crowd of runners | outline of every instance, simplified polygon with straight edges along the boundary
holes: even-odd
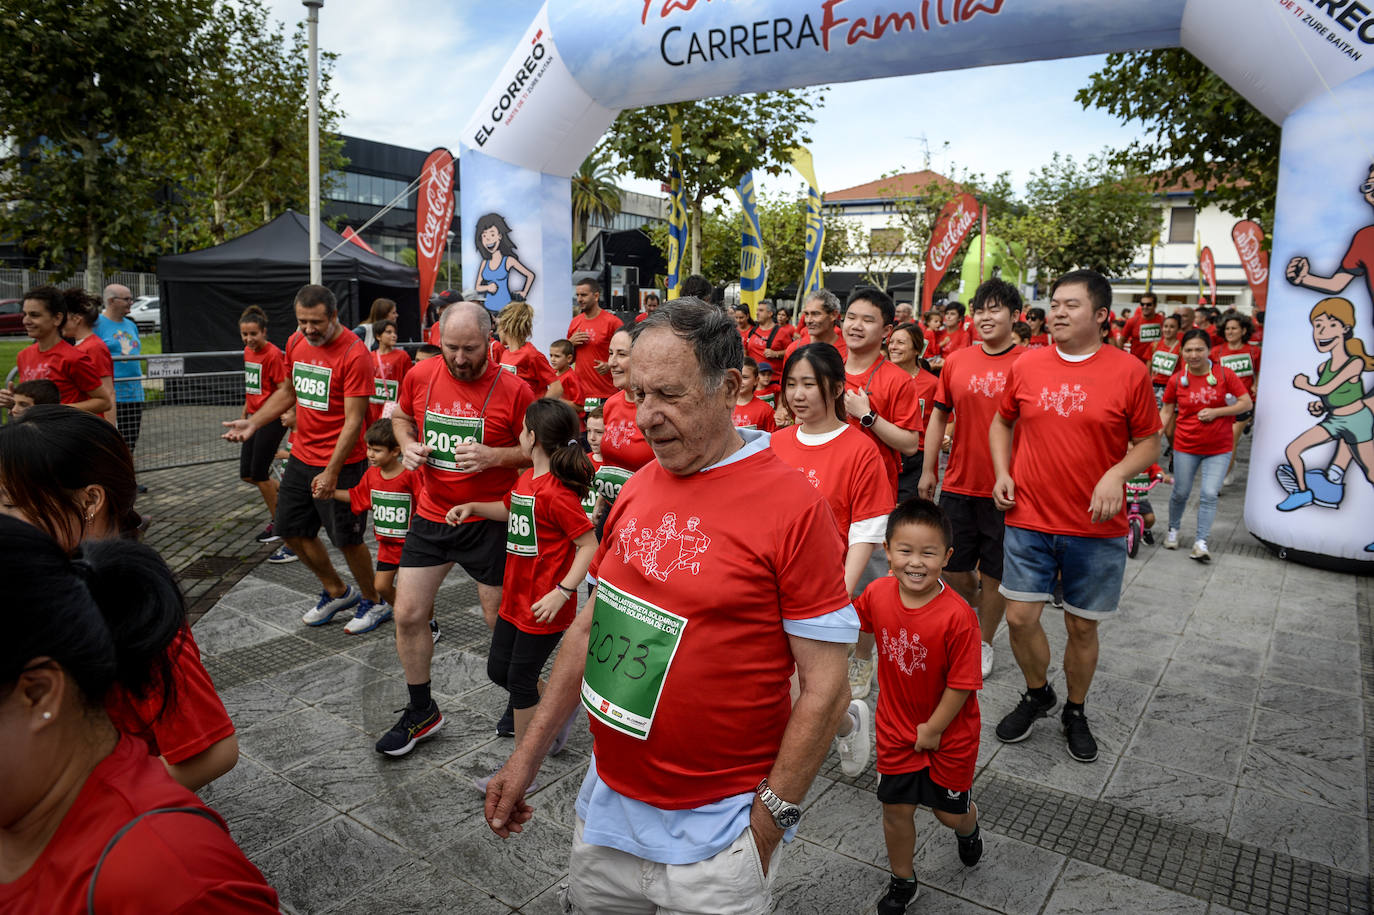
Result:
[[[342,617],[351,636],[394,626],[401,717],[375,740],[378,753],[404,758],[445,725],[429,674],[445,612],[434,600],[455,563],[472,579],[490,636],[487,673],[510,697],[496,733],[515,737],[507,764],[477,782],[490,828],[503,837],[523,830],[544,756],[561,752],[574,729],[591,727],[595,752],[579,793],[565,912],[766,912],[779,853],[798,828],[801,800],[832,747],[848,776],[864,773],[874,752],[891,877],[878,912],[903,913],[916,894],[914,810],[923,805],[954,832],[954,852],[970,867],[984,848],[972,791],[980,734],[979,691],[994,667],[993,637],[1004,621],[1025,688],[1016,706],[997,710],[996,739],[1014,744],[1057,708],[1068,756],[1085,764],[1098,759],[1087,702],[1098,656],[1098,623],[1117,612],[1128,543],[1128,483],[1174,477],[1163,547],[1179,547],[1194,480],[1201,490],[1191,557],[1210,562],[1209,528],[1254,398],[1261,328],[1244,315],[1186,308],[1165,316],[1151,294],[1118,318],[1104,277],[1083,269],[1061,276],[1039,308],[1001,279],[982,283],[971,300],[918,315],[877,288],[806,296],[793,326],[786,311],[720,308],[699,276],[672,302],[654,298],[628,323],[604,308],[594,280],[576,285],[577,314],[546,354],[532,343],[533,307],[516,294],[494,315],[477,296],[437,293],[419,349],[398,346],[395,303],[380,299],[356,331],[343,326],[333,292],[308,284],[295,297],[296,329],[280,350],[259,307],[241,315],[246,401],[223,435],[243,445],[239,476],[260,493],[273,562],[301,561],[321,586],[301,623],[320,627]],[[205,671],[169,572],[137,538],[131,440],[116,430],[112,370],[78,346],[95,335],[96,303],[43,288],[24,296],[34,345],[20,354],[20,383],[0,396],[17,417],[0,431],[0,512],[34,524],[0,523],[0,562],[37,557],[19,578],[55,595],[52,626],[26,619],[0,661],[0,727],[27,760],[3,772],[15,789],[0,805],[0,908],[40,898],[48,911],[85,911],[88,895],[116,912],[157,882],[159,898],[201,911],[274,911],[275,895],[192,791],[231,769],[238,757],[234,728]],[[1067,640],[1060,707],[1042,615],[1047,603],[1062,609]],[[335,566],[320,531],[343,555],[346,577]]]

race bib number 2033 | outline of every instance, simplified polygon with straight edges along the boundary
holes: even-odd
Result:
[[[593,716],[604,724],[631,737],[647,740],[667,678],[688,620],[618,589],[602,580],[597,588],[581,693],[583,704]]]

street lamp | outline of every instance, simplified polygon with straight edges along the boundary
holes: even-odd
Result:
[[[454,238],[455,233],[451,229],[447,232],[446,245],[446,287],[452,289],[451,274],[451,244]]]
[[[308,112],[309,206],[309,267],[311,284],[319,285],[322,281],[322,266],[319,250],[320,196],[318,68],[318,14],[325,0],[301,0],[307,9],[308,39]]]

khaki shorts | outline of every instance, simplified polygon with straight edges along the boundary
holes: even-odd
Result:
[[[704,861],[683,865],[662,865],[616,849],[586,844],[583,840],[584,822],[578,817],[570,859],[569,884],[562,887],[559,896],[563,912],[581,915],[762,915],[772,910],[771,890],[781,855],[782,843],[774,850],[766,878],[751,829],[747,827],[730,846]]]

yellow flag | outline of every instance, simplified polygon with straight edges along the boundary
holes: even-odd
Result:
[[[812,154],[805,147],[794,147],[790,151],[794,166],[808,183],[805,263],[801,289],[803,295],[821,288],[823,284],[822,259],[825,231],[822,205],[823,201],[815,174]]]

